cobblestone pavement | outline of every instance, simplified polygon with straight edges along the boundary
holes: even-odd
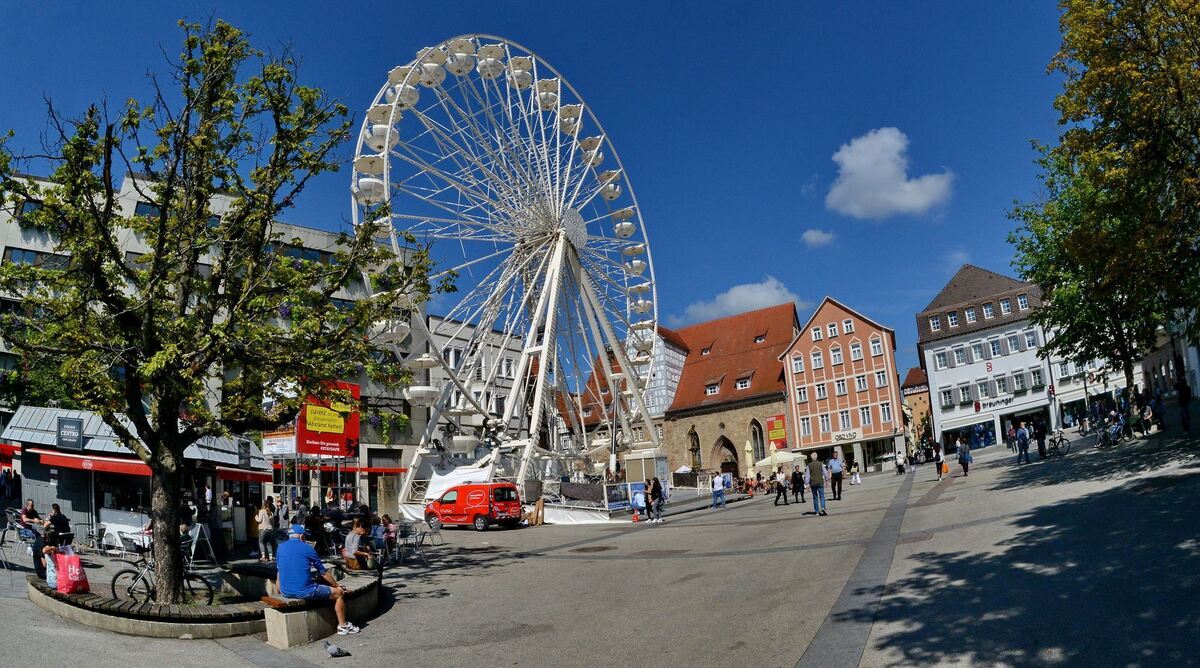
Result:
[[[1076,447],[1066,458],[1017,466],[1007,450],[980,451],[968,478],[955,468],[941,483],[928,465],[907,476],[878,474],[845,489],[843,501],[829,501],[829,517],[813,516],[811,504],[774,507],[769,496],[667,517],[667,523],[537,528],[508,531],[445,530],[447,544],[430,549],[431,567],[391,569],[384,579],[391,596],[359,636],[334,640],[356,656],[357,665],[456,666],[656,665],[660,666],[1017,665],[1190,665],[1200,649],[1200,517],[1200,445],[1165,434],[1108,450]],[[152,641],[102,634],[46,616],[22,599],[0,597],[0,614],[24,627],[24,640],[5,653],[33,660],[51,642],[65,662],[129,666],[127,652],[154,652],[155,661],[191,665],[283,665],[329,661],[319,643],[293,650],[281,658],[258,641]]]

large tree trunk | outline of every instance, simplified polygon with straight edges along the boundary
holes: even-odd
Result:
[[[152,499],[153,549],[157,587],[156,602],[175,604],[182,603],[183,566],[179,528],[183,485],[182,467],[183,457],[164,450],[157,453],[156,461],[152,465]]]
[[[1131,394],[1134,391],[1135,383],[1133,359],[1127,357],[1123,362],[1123,370],[1128,390]]]

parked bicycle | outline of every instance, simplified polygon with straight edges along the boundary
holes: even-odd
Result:
[[[122,560],[134,567],[120,570],[113,577],[111,583],[112,598],[131,599],[139,603],[153,602],[156,597],[156,577],[154,573],[154,561],[147,556],[150,552],[151,547],[139,544],[134,546],[133,551],[138,555],[135,561]],[[183,603],[187,604],[202,605],[211,605],[214,597],[212,585],[202,576],[192,571],[192,564],[185,552],[184,559]],[[127,536],[121,536],[123,542]]]
[[[1051,456],[1064,456],[1070,451],[1071,445],[1070,440],[1066,438],[1062,429],[1060,429],[1049,439],[1048,446],[1048,454]]]
[[[1098,429],[1098,439],[1095,447],[1099,448],[1114,446],[1125,440],[1129,440],[1126,430],[1124,421],[1122,417],[1118,417],[1109,419],[1102,428]]]

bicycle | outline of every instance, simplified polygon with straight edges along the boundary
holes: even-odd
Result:
[[[133,550],[138,556],[136,561],[125,561],[135,567],[120,570],[113,577],[110,584],[112,597],[120,599],[127,598],[139,603],[153,602],[156,597],[156,581],[154,571],[154,562],[147,556],[150,551],[149,547],[142,545],[136,545]],[[183,603],[195,605],[211,605],[214,597],[212,585],[204,578],[191,570],[191,564],[185,554],[183,584]]]
[[[1051,456],[1064,456],[1070,451],[1071,445],[1070,440],[1066,438],[1062,429],[1060,429],[1049,439],[1048,446],[1048,454]]]

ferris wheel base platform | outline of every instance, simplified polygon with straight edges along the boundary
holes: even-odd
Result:
[[[602,524],[618,522],[627,523],[629,518],[614,519],[611,512],[605,509],[593,508],[586,508],[548,504],[544,504],[544,520],[546,524],[578,525],[587,524]],[[410,521],[424,521],[424,508],[423,504],[407,503],[402,503],[399,508],[401,516]],[[532,506],[525,506],[528,511]]]

